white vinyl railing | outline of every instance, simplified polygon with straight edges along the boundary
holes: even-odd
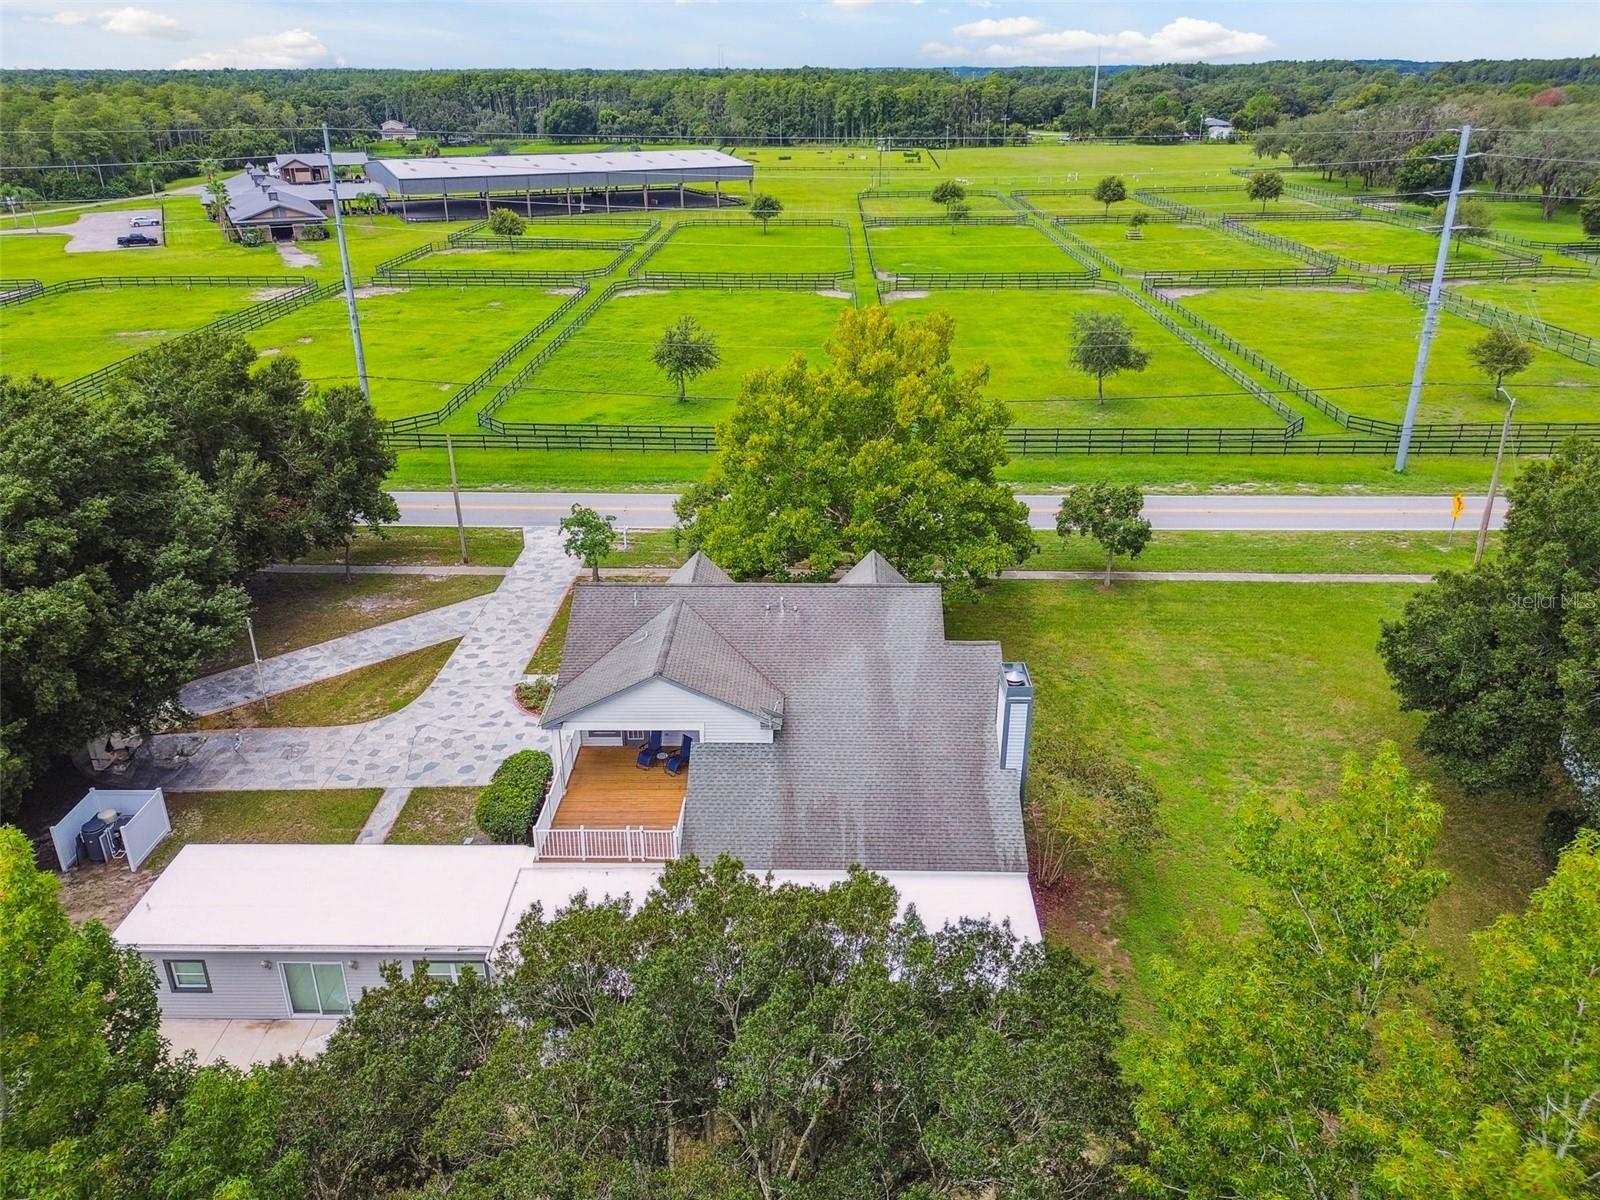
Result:
[[[533,842],[536,856],[542,859],[629,861],[663,861],[678,858],[678,829],[629,826],[618,828],[594,828],[580,826],[573,828],[547,828],[533,830]]]

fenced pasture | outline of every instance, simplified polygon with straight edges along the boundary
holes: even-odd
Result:
[[[1181,303],[1351,413],[1395,423],[1403,417],[1421,313],[1418,305],[1397,290],[1333,285],[1288,288],[1217,288],[1182,297]],[[1484,325],[1445,311],[1432,350],[1418,420],[1430,424],[1481,423],[1491,427],[1504,416],[1504,404],[1467,352],[1484,333]],[[1509,383],[1518,396],[1518,423],[1600,421],[1600,368],[1542,349],[1529,369]]]

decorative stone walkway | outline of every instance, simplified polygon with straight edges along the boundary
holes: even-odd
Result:
[[[562,551],[560,530],[550,528],[526,529],[524,550],[497,591],[472,603],[479,606],[457,649],[428,688],[405,709],[370,722],[350,726],[159,735],[118,783],[122,788],[159,786],[172,790],[301,789],[484,785],[507,755],[525,749],[551,749],[552,739],[515,703],[514,688],[579,569]]]
[[[471,629],[493,594],[454,603],[262,660],[260,681],[251,663],[190,682],[180,692],[181,703],[191,712],[201,717],[258,700],[263,690],[269,696],[463,636]]]
[[[386,840],[410,795],[410,787],[386,788],[355,841],[358,845],[381,844]]]

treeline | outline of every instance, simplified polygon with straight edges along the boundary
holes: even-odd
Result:
[[[1434,103],[1385,95],[1368,107],[1315,113],[1262,131],[1253,139],[1256,154],[1265,158],[1287,155],[1294,164],[1321,166],[1326,178],[1345,177],[1370,190],[1379,188],[1419,196],[1420,202],[1433,203],[1425,194],[1448,188],[1460,134],[1447,131],[1469,123],[1474,128],[1463,182],[1509,192],[1536,192],[1544,197],[1547,220],[1561,201],[1582,196],[1597,180],[1596,147],[1600,145],[1600,96],[1590,87],[1550,87],[1527,97],[1469,94]]]
[[[1437,100],[1462,91],[1529,95],[1554,85],[1600,87],[1600,58],[1446,64],[1366,64],[1344,61],[1133,67],[1104,72],[1098,108],[1090,109],[1090,68],[1032,68],[971,72],[941,70],[601,71],[488,70],[427,72],[392,70],[224,71],[12,71],[0,75],[0,167],[6,184],[57,199],[130,192],[193,173],[200,157],[236,159],[310,147],[322,121],[340,130],[345,140],[395,117],[428,134],[490,139],[544,137],[622,142],[676,138],[710,142],[895,139],[928,144],[996,144],[1040,128],[1088,136],[1175,138],[1200,131],[1203,116],[1227,117],[1246,130],[1329,110],[1347,111],[1397,97]]]
[[[579,899],[561,913],[525,913],[485,981],[469,969],[453,984],[409,962],[386,967],[385,985],[361,995],[320,1056],[241,1070],[172,1056],[161,1038],[153,968],[94,922],[74,929],[20,831],[0,828],[2,1192],[41,1200],[805,1200],[1212,1196],[1368,1196],[1391,1200],[1579,1200],[1600,1175],[1600,835],[1581,835],[1525,910],[1475,935],[1471,973],[1448,972],[1417,933],[1446,876],[1430,866],[1443,812],[1386,747],[1368,769],[1348,768],[1338,798],[1287,821],[1260,799],[1241,809],[1236,860],[1254,887],[1242,934],[1194,944],[1184,963],[1158,964],[1153,1027],[1125,1038],[1115,998],[1069,950],[1024,944],[984,921],[928,931],[881,878],[860,871],[825,890],[763,883],[730,860],[673,862],[643,903]]]
[[[0,635],[7,680],[0,692],[0,795],[9,809],[50,762],[109,732],[150,730],[179,714],[178,691],[208,663],[223,656],[242,633],[249,604],[242,581],[267,563],[292,559],[316,548],[347,548],[355,529],[399,518],[393,499],[380,486],[395,464],[369,400],[353,385],[313,390],[291,357],[277,358],[256,369],[256,352],[241,336],[207,333],[176,340],[137,357],[99,400],[74,397],[48,380],[0,375]]]

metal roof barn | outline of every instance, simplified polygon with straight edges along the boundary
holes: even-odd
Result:
[[[754,164],[710,148],[593,153],[439,157],[435,158],[375,158],[365,165],[370,178],[385,185],[393,196],[466,195],[573,189],[616,188],[753,180]]]

